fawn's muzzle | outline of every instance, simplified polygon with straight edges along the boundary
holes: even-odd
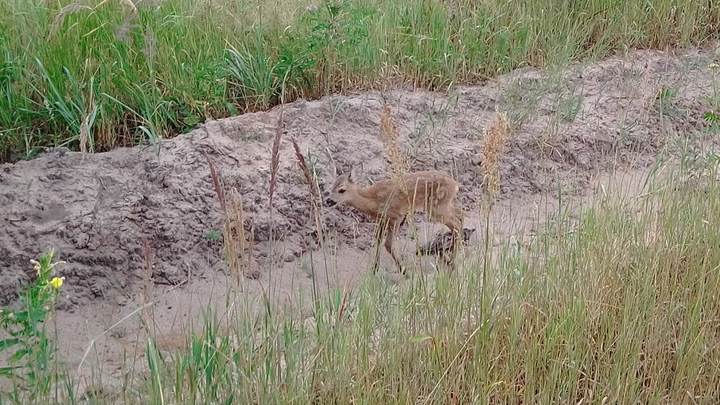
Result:
[[[333,200],[329,198],[328,197],[325,201],[325,203],[328,207],[332,207],[336,205],[337,204],[336,201]]]

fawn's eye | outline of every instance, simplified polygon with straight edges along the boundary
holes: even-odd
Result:
[[[338,193],[341,194],[345,193],[346,190],[344,189],[340,189],[339,188]]]

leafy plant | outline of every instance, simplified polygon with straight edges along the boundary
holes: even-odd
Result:
[[[208,230],[205,236],[207,240],[214,242],[220,241],[222,237],[222,236],[221,232],[217,229],[212,229]]]
[[[580,111],[582,110],[583,98],[582,94],[573,94],[566,97],[561,98],[558,104],[558,111],[562,120],[568,122],[574,121]]]
[[[0,309],[0,330],[5,337],[0,340],[0,355],[9,352],[9,365],[0,367],[0,376],[21,383],[35,395],[41,395],[48,392],[54,375],[50,371],[55,351],[54,346],[46,332],[45,325],[53,310],[58,293],[64,282],[64,278],[55,275],[55,267],[62,262],[54,262],[54,252],[50,251],[40,256],[37,261],[32,261],[37,277],[20,297],[20,310]]]
[[[720,116],[719,114],[714,112],[715,111],[709,111],[704,113],[704,120],[711,124],[716,124],[720,123]]]
[[[677,106],[675,105],[678,94],[677,89],[671,87],[663,86],[656,95],[655,107],[657,111],[661,116],[666,117],[673,117],[679,113]]]

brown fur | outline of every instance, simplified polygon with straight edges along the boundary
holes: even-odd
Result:
[[[403,271],[398,259],[392,250],[393,239],[397,230],[407,216],[416,212],[424,212],[432,222],[441,223],[447,226],[453,233],[454,237],[460,235],[462,228],[462,211],[454,206],[454,200],[459,189],[458,183],[446,174],[436,171],[411,172],[399,179],[388,179],[380,181],[370,186],[365,187],[355,184],[350,174],[340,176],[335,183],[328,199],[329,204],[337,203],[351,206],[377,220],[381,226],[380,240],[385,237],[385,247],[399,269]]]

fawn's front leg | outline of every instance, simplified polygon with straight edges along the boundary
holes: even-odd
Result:
[[[387,224],[387,220],[381,219],[378,223],[377,231],[375,237],[375,251],[374,258],[372,266],[372,271],[374,275],[377,271],[379,266],[379,259],[381,247],[380,248],[381,242],[386,237]]]
[[[397,227],[396,221],[389,221],[387,231],[385,237],[385,245],[384,243],[386,249],[393,259],[401,274],[405,275],[405,271],[392,249],[393,239],[394,241],[395,234]]]
[[[376,241],[375,255],[373,265],[373,273],[376,273],[379,266],[380,242],[384,240],[384,247],[391,256],[395,264],[403,275],[405,274],[404,270],[399,260],[393,251],[392,246],[396,231],[398,226],[397,221],[393,220],[381,220],[378,226],[378,231]]]

